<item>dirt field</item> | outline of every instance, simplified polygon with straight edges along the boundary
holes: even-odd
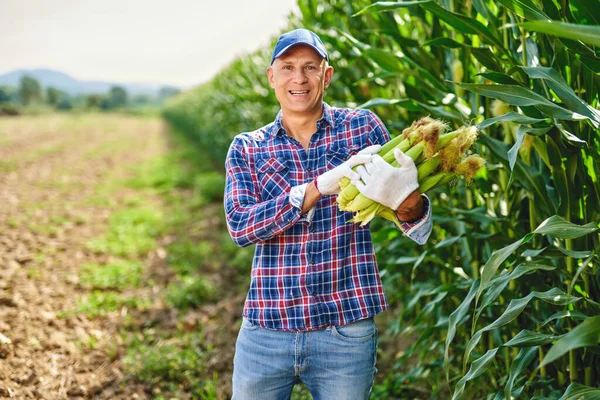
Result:
[[[108,115],[52,116],[0,118],[0,398],[70,399],[81,398],[114,399],[156,398],[161,393],[127,374],[123,361],[127,347],[122,331],[124,323],[129,324],[129,332],[143,331],[150,321],[161,328],[180,329],[182,323],[175,310],[165,306],[159,291],[173,278],[165,262],[167,255],[163,245],[171,240],[168,236],[158,238],[159,245],[141,257],[144,268],[142,284],[128,291],[130,298],[143,299],[146,305],[142,314],[124,307],[94,319],[84,312],[76,312],[93,289],[79,282],[83,264],[107,264],[112,256],[90,250],[89,242],[106,231],[111,217],[130,202],[135,191],[122,183],[130,175],[133,168],[168,151],[167,136],[161,119]],[[232,352],[231,335],[235,333],[240,296],[225,303],[209,304],[201,310],[191,311],[184,319],[184,330],[192,331],[216,315],[227,316],[227,331],[209,328],[203,329],[203,338],[212,342],[212,354],[204,364],[209,371],[221,371],[219,381],[226,382]],[[159,210],[162,203],[160,197],[137,193],[137,201]],[[226,387],[219,392],[227,393]]]

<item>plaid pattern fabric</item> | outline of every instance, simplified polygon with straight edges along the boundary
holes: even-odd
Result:
[[[368,110],[353,110],[329,107],[325,102],[323,116],[317,123],[317,131],[311,139],[308,150],[286,133],[281,123],[281,111],[273,123],[252,132],[237,135],[230,146],[226,162],[225,212],[229,231],[236,244],[240,246],[256,245],[251,275],[251,283],[242,314],[252,322],[268,329],[292,331],[319,329],[331,325],[342,325],[378,314],[388,307],[380,279],[368,225],[364,227],[349,222],[352,213],[339,211],[334,196],[323,196],[309,214],[301,215],[301,208],[306,186],[322,173],[339,165],[355,153],[372,144],[383,144],[389,140],[389,134],[380,119]],[[429,200],[424,196],[427,211],[421,220],[403,226],[403,231],[419,242],[424,242],[431,231]]]

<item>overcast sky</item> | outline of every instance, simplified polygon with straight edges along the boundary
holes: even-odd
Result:
[[[0,0],[0,74],[21,68],[49,68],[56,69],[83,80],[103,80],[127,83],[157,83],[178,85],[189,87],[206,81],[238,55],[255,50],[263,45],[267,45],[270,37],[278,34],[286,25],[287,17],[296,7],[296,0]]]

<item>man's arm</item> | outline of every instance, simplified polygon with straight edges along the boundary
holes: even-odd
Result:
[[[302,206],[302,214],[306,214],[311,208],[315,206],[322,196],[317,189],[316,184],[315,186],[315,181],[313,181],[307,185],[305,193],[304,200]]]
[[[396,215],[401,222],[413,222],[423,217],[425,209],[423,199],[421,195],[418,190],[415,190],[402,202],[396,211]]]
[[[226,161],[226,184],[224,200],[225,213],[228,229],[233,240],[238,246],[243,247],[268,240],[280,234],[291,226],[300,218],[302,206],[302,199],[298,199],[287,192],[268,200],[262,202],[253,183],[252,174],[245,157],[245,143],[243,139],[237,137],[230,147]]]

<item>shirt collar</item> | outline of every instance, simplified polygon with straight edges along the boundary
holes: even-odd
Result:
[[[336,122],[334,116],[334,110],[327,103],[323,102],[323,115],[317,122],[317,128],[321,129],[323,121],[324,121],[330,125],[332,129],[336,127]],[[280,110],[277,115],[274,121],[272,128],[272,134],[275,136],[285,132],[285,130],[282,125],[282,116],[283,118],[282,110]]]

